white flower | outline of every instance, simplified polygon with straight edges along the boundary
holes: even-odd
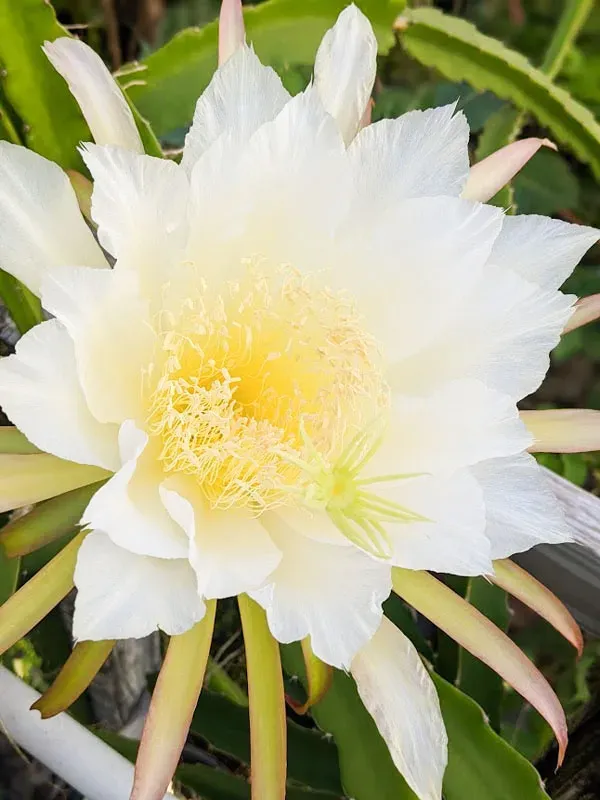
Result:
[[[467,123],[453,106],[410,113],[360,129],[375,75],[376,42],[367,19],[352,5],[325,38],[316,58],[315,82],[292,99],[273,70],[262,65],[249,45],[227,45],[227,57],[198,103],[181,164],[142,155],[130,111],[104,77],[93,77],[98,64],[81,43],[62,39],[47,48],[54,65],[66,76],[100,144],[84,144],[81,153],[94,179],[92,207],[98,243],[79,214],[69,183],[57,166],[19,147],[0,142],[0,264],[38,293],[52,317],[22,338],[15,354],[0,362],[0,403],[14,424],[41,450],[93,470],[75,486],[113,474],[92,499],[82,518],[90,532],[78,553],[74,634],[79,641],[140,637],[157,628],[180,635],[203,617],[206,600],[247,593],[265,608],[271,632],[282,643],[309,637],[314,653],[328,664],[350,670],[408,782],[420,798],[440,798],[446,741],[435,691],[411,644],[383,618],[381,605],[390,592],[392,566],[467,575],[493,574],[492,561],[541,543],[568,541],[569,531],[528,449],[533,441],[515,403],[539,386],[574,303],[557,289],[598,236],[592,229],[535,216],[506,217],[501,210],[463,197],[469,174]],[[405,720],[411,713],[419,735],[411,743]],[[81,65],[89,70],[85,81],[74,80]],[[90,85],[99,91],[90,107]]]

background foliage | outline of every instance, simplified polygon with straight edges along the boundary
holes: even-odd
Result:
[[[393,117],[413,109],[454,102],[468,115],[474,161],[522,135],[547,135],[559,145],[559,152],[543,149],[494,201],[513,212],[540,213],[583,224],[600,225],[600,124],[600,8],[590,0],[460,0],[404,4],[403,0],[356,0],[376,27],[380,56],[373,118]],[[0,0],[0,138],[27,146],[69,168],[84,170],[75,146],[90,136],[74,101],[41,52],[41,42],[69,32],[89,42],[112,67],[132,104],[149,153],[161,148],[177,159],[197,99],[215,69],[218,0]],[[546,723],[492,672],[406,608],[398,598],[389,599],[386,613],[407,633],[433,668],[450,740],[450,760],[444,787],[445,800],[537,800],[548,797],[532,764],[539,763],[546,779],[552,775],[542,759],[553,741]],[[328,696],[302,718],[289,710],[289,800],[399,800],[415,797],[398,775],[372,721],[360,703],[351,677],[337,672]],[[248,798],[249,730],[239,623],[233,604],[221,604],[207,691],[202,694],[177,778],[185,794],[213,800]],[[452,580],[452,586],[509,633],[542,667],[566,707],[572,727],[596,706],[596,675],[600,646],[590,639],[579,663],[568,645],[548,627],[482,580]],[[291,93],[306,87],[318,41],[345,4],[345,0],[266,0],[246,9],[247,32],[261,58],[278,69]],[[568,334],[554,353],[551,373],[543,388],[524,404],[528,407],[577,406],[600,408],[600,329],[590,325]],[[69,653],[70,643],[63,616],[56,611],[5,657],[5,662],[39,689],[46,688]],[[594,493],[600,488],[600,458],[593,455],[543,456],[544,464]],[[0,271],[0,296],[21,333],[41,319],[39,303],[11,278]],[[6,561],[0,553],[0,602],[54,553],[47,548],[20,561]],[[566,289],[581,296],[599,290],[600,252],[596,247],[570,280]],[[303,663],[298,647],[283,647],[288,693],[303,698]],[[134,758],[137,742],[97,726],[93,729],[128,757]],[[71,711],[90,726],[98,719],[87,695]],[[2,335],[5,349],[11,346],[11,336]]]

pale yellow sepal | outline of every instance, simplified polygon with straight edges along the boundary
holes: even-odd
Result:
[[[3,604],[0,608],[0,655],[22,638],[50,612],[68,593],[73,587],[73,575],[79,548],[85,536],[85,531],[75,537],[68,545]]]
[[[240,595],[238,599],[242,623],[246,654],[249,694],[251,740],[251,774],[252,800],[286,800],[286,738],[287,734],[283,678],[278,644],[271,634],[268,625],[266,615],[262,608],[246,595]]]
[[[493,561],[494,574],[489,577],[494,583],[519,600],[533,610],[548,622],[572,644],[580,656],[583,649],[583,638],[581,630],[572,615],[560,600],[546,587],[526,571],[509,559]]]
[[[552,409],[548,410],[521,411],[519,415],[534,438],[534,442],[529,449],[530,452],[565,453],[580,453],[600,450],[600,411],[589,409]]]
[[[0,544],[8,558],[23,556],[75,530],[79,524],[83,513],[91,498],[103,482],[98,482],[66,493],[41,503],[28,513],[17,516],[6,525],[0,533]]]
[[[77,643],[72,652],[52,684],[31,707],[41,713],[43,719],[49,718],[69,708],[81,695],[87,688],[114,648],[115,641],[86,641]]]
[[[558,764],[562,763],[566,749],[568,736],[566,719],[561,703],[542,674],[509,637],[498,628],[486,617],[443,583],[428,573],[397,568],[392,569],[393,588],[396,593],[463,647],[495,671],[533,706],[546,720],[554,732],[559,745]]]
[[[145,724],[136,762],[134,784],[130,800],[161,800],[173,776],[188,733],[195,707],[202,688],[213,633],[216,607],[216,601],[206,601],[206,610],[204,618],[187,632],[171,638],[152,698]]]
[[[297,714],[302,715],[306,713],[311,707],[321,701],[331,686],[333,672],[332,667],[319,659],[312,650],[310,642],[310,637],[306,637],[301,643],[302,651],[304,659],[308,688],[307,697],[305,703],[298,703],[293,698],[287,697],[287,701]]]

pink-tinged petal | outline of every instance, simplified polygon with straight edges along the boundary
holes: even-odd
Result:
[[[60,459],[46,453],[26,455],[0,454],[0,512],[11,510],[36,503],[107,478],[110,474],[102,468],[78,464]]]
[[[93,642],[81,642],[77,644],[52,684],[36,702],[32,705],[32,709],[38,710],[44,719],[54,716],[70,707],[72,703],[76,701],[87,688],[110,654],[115,644],[114,640]]]
[[[394,568],[392,572],[393,585],[395,592],[459,644],[494,670],[535,708],[546,720],[554,732],[559,745],[558,764],[562,763],[567,745],[568,733],[565,715],[559,700],[542,674],[517,646],[485,616],[445,585],[428,573]]]
[[[572,315],[565,326],[563,333],[567,333],[580,327],[588,324],[596,320],[600,317],[600,294],[596,294],[579,299],[574,307],[574,311]]]
[[[278,644],[270,632],[265,613],[261,607],[246,595],[240,595],[238,599],[244,637],[248,678],[251,740],[251,776],[252,800],[286,800],[286,720],[283,678]]]
[[[73,587],[73,577],[77,555],[86,533],[81,533],[76,537],[56,556],[38,572],[0,607],[0,655],[22,638],[36,625],[64,598]]]
[[[69,37],[63,37],[51,42],[46,42],[43,48],[46,55],[54,67],[64,78],[82,111],[96,143],[100,145],[115,145],[140,153],[145,152],[130,108],[120,88],[101,59],[92,48],[77,39]]]
[[[371,97],[368,102],[363,115],[360,121],[359,126],[359,131],[371,124],[372,120],[372,114],[374,105],[374,101]]]
[[[220,13],[219,22],[219,36],[218,41],[219,51],[218,62],[220,66],[231,57],[238,48],[244,44],[245,40],[245,28],[242,10],[242,5],[241,0],[223,0]]]
[[[589,409],[551,409],[547,410],[524,411],[520,412],[521,418],[534,438],[534,442],[529,449],[530,452],[566,453],[580,453],[600,450],[600,411]]]
[[[491,198],[517,174],[542,146],[546,146],[556,150],[556,146],[547,139],[528,138],[507,145],[471,167],[468,179],[462,195],[466,199],[484,202]]]
[[[310,637],[306,637],[301,643],[304,660],[308,686],[307,697],[304,703],[299,703],[289,696],[286,697],[288,704],[294,709],[295,713],[302,715],[306,713],[310,708],[321,700],[325,696],[331,685],[332,677],[332,668],[327,664],[319,659],[312,650],[310,643]]]
[[[161,800],[174,773],[187,736],[193,713],[202,688],[213,632],[216,607],[216,601],[207,601],[205,617],[186,633],[171,638],[152,698],[148,715],[145,723],[137,759],[131,800]]]
[[[561,601],[554,594],[535,578],[519,566],[508,559],[494,561],[494,574],[489,577],[494,583],[519,600],[533,610],[547,621],[569,641],[577,650],[580,656],[583,649],[583,638],[580,628],[571,614]]]

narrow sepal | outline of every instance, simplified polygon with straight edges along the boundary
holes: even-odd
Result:
[[[580,453],[600,450],[600,411],[591,409],[551,409],[543,410],[521,411],[520,416],[535,440],[528,450],[532,452],[563,453]]]
[[[304,703],[299,703],[289,696],[286,697],[288,703],[298,715],[304,715],[309,709],[323,698],[331,686],[332,676],[332,667],[321,660],[316,656],[312,650],[310,643],[310,637],[306,637],[301,643],[302,651],[304,659],[307,678],[308,688],[307,697]]]
[[[75,537],[68,545],[4,603],[0,608],[0,655],[22,638],[50,612],[68,593],[73,587],[73,575],[79,548],[85,536],[85,531]]]
[[[251,776],[252,800],[286,800],[286,721],[283,677],[278,644],[269,630],[266,615],[262,608],[245,594],[238,597],[245,645],[248,679],[251,740]]]
[[[152,698],[144,727],[136,764],[131,800],[161,800],[174,773],[188,733],[193,713],[202,688],[213,633],[216,607],[216,601],[206,601],[206,610],[204,618],[187,632],[171,638]]]
[[[463,647],[494,670],[541,714],[554,731],[559,746],[558,763],[562,763],[567,745],[568,735],[565,715],[559,700],[542,674],[509,637],[500,630],[486,617],[441,582],[428,573],[395,568],[392,572],[393,587],[395,592]]]
[[[547,588],[535,578],[515,563],[508,559],[493,561],[494,574],[489,577],[497,585],[529,607],[546,620],[572,644],[580,656],[583,649],[583,638],[581,630],[572,615],[561,601]]]
[[[30,708],[39,711],[44,719],[54,716],[69,708],[81,695],[87,688],[110,654],[114,646],[115,641],[86,641],[77,643],[72,652],[52,684]]]

